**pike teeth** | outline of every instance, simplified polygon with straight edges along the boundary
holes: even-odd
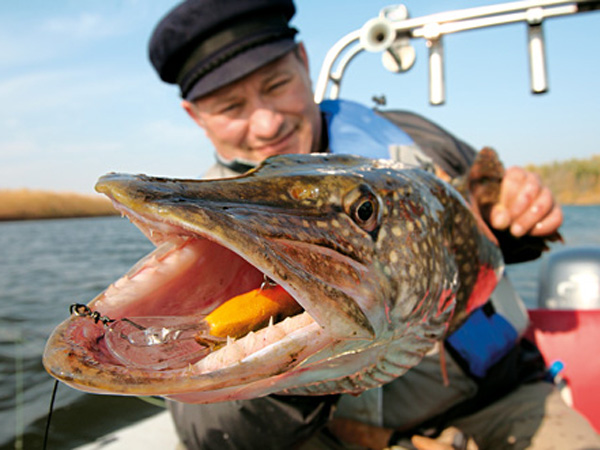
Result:
[[[254,332],[250,332],[238,340],[228,337],[226,345],[211,353],[199,361],[194,366],[194,371],[196,374],[205,373],[216,370],[235,364],[270,345],[275,345],[289,334],[308,326],[315,322],[308,313],[305,312],[291,317],[289,317],[278,323],[269,326]]]
[[[265,341],[269,342],[273,342],[281,340],[287,334],[283,327],[277,326],[269,326],[265,331],[264,333],[264,337]]]
[[[255,332],[251,331],[245,336],[243,344],[244,350],[244,357],[248,355],[248,350],[251,350],[255,348],[257,343],[257,336]]]

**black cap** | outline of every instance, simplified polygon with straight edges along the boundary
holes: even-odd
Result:
[[[292,0],[186,0],[171,11],[157,24],[149,44],[149,54],[151,62],[163,81],[180,85],[182,98],[193,100],[237,80],[284,55],[296,47],[294,36],[297,32],[287,24],[296,11]]]

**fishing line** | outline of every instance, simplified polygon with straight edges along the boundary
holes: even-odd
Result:
[[[24,341],[21,328],[17,328],[15,340],[15,447],[14,445],[15,450],[23,450],[24,419],[24,396],[23,392],[24,388],[23,359],[23,352],[22,348]]]
[[[52,390],[51,400],[49,408],[44,436],[43,444],[42,449],[45,450],[47,449],[47,444],[49,435],[49,431],[55,400],[58,386],[59,382],[57,379],[54,383],[53,392]]]

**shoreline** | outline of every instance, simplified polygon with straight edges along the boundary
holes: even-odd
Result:
[[[63,192],[23,189],[0,189],[0,222],[11,221],[55,219],[92,217],[111,216],[120,214],[113,208],[111,200],[99,194],[84,194],[72,192]]]

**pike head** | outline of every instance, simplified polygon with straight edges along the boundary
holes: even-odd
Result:
[[[471,310],[484,303],[496,284],[502,265],[500,252],[481,231],[467,204],[454,189],[422,170],[403,168],[395,163],[341,155],[289,155],[270,158],[257,169],[237,178],[210,181],[182,180],[111,174],[99,179],[96,189],[113,199],[114,205],[145,233],[158,248],[87,305],[93,310],[116,321],[106,325],[80,316],[71,316],[56,329],[48,342],[43,361],[49,373],[66,383],[84,391],[138,395],[162,395],[189,402],[208,402],[255,397],[277,392],[303,394],[355,393],[386,383],[411,368]],[[148,342],[135,349],[123,332],[114,330],[115,323],[152,323],[152,330],[182,330],[191,323],[200,323],[211,313],[235,297],[258,288],[267,280],[283,289],[299,305],[292,316],[255,327],[249,333],[219,341],[172,339],[166,352]],[[115,340],[125,355],[114,354]]]

